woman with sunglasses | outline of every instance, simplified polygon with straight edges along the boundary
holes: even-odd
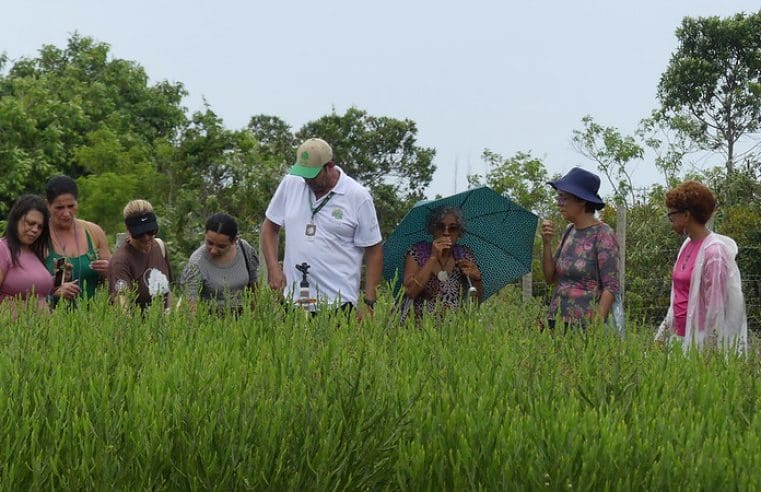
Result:
[[[548,326],[553,329],[557,319],[561,319],[565,324],[584,328],[592,318],[606,320],[619,290],[619,246],[614,232],[611,227],[598,219],[595,213],[606,206],[598,194],[601,179],[596,175],[579,167],[571,169],[563,178],[547,183],[557,191],[556,201],[562,216],[570,223],[562,233],[559,247],[553,252],[552,241],[556,234],[554,223],[548,219],[541,223],[541,233],[543,244],[542,268],[547,284],[555,284],[548,310]]]
[[[736,262],[738,249],[734,240],[709,230],[706,225],[715,210],[716,202],[710,190],[701,183],[694,181],[687,181],[666,193],[667,215],[673,231],[686,237],[682,245],[672,272],[671,300],[669,310],[656,335],[656,341],[663,342],[668,336],[674,341],[680,342],[686,352],[693,345],[700,349],[704,347],[719,347],[726,351],[744,354],[747,346],[747,319],[739,269]]]
[[[474,254],[467,246],[456,244],[465,231],[465,224],[462,212],[459,208],[440,208],[432,211],[427,218],[426,228],[433,238],[433,242],[423,241],[415,244],[407,250],[404,272],[404,286],[406,297],[412,301],[416,316],[420,317],[426,311],[432,311],[438,306],[447,309],[456,309],[461,305],[471,286],[475,289],[475,297],[480,303],[483,293],[482,277]]]
[[[170,292],[169,285],[172,279],[172,273],[164,243],[157,237],[159,226],[152,206],[147,200],[133,200],[126,205],[123,212],[128,237],[122,246],[116,250],[111,260],[109,272],[109,289],[112,299],[121,306],[127,306],[127,299],[130,292],[136,293],[136,302],[143,310],[157,298],[162,299],[165,308],[170,307]]]

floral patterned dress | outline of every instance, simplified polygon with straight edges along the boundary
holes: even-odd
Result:
[[[445,309],[457,309],[469,287],[466,277],[459,268],[455,267],[448,275],[446,281],[441,281],[436,275],[432,275],[416,299],[405,298],[403,316],[406,317],[410,302],[414,307],[415,315],[419,318],[425,311],[433,312],[437,305]],[[432,248],[432,242],[422,241],[415,244],[408,249],[407,254],[413,258],[419,267],[423,266],[431,256]],[[471,249],[464,245],[454,244],[453,251],[455,260],[469,260],[477,264],[475,256]]]
[[[550,301],[548,316],[548,320],[562,319],[566,322],[582,322],[595,314],[595,307],[603,290],[607,290],[613,294],[617,293],[620,287],[618,270],[619,258],[619,246],[614,231],[606,224],[601,222],[582,229],[577,229],[571,225],[564,233],[560,247],[554,257],[556,273],[556,286]]]

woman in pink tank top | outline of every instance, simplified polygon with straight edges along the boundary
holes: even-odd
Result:
[[[16,201],[9,213],[6,230],[0,241],[0,304],[14,301],[26,303],[33,300],[41,310],[47,311],[46,296],[50,293],[54,282],[44,263],[46,248],[49,239],[48,232],[49,213],[46,203],[41,197],[34,195],[24,195]]]

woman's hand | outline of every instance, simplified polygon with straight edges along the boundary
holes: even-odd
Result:
[[[550,243],[553,238],[554,238],[555,234],[555,226],[553,220],[543,220],[540,227],[540,232],[542,239],[544,243]]]
[[[473,281],[478,282],[482,279],[480,270],[477,265],[473,262],[469,260],[465,259],[461,259],[456,262],[456,266],[468,277]]]
[[[109,267],[110,261],[107,259],[99,259],[91,262],[90,267],[95,271],[102,275],[107,275]]]
[[[55,290],[54,295],[60,298],[69,299],[73,299],[79,294],[81,290],[78,284],[78,278],[73,281],[69,282],[64,282]]]
[[[542,238],[543,245],[542,252],[542,268],[545,279],[548,284],[554,283],[556,279],[556,270],[551,245],[552,247],[552,240],[555,234],[555,226],[553,221],[546,219],[542,221],[540,231]]]
[[[432,243],[432,256],[439,260],[439,261],[443,260],[444,255],[446,251],[451,250],[453,243],[451,238],[447,237],[439,237],[441,238],[434,239]]]

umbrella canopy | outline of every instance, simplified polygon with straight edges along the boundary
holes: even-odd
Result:
[[[538,220],[537,216],[488,187],[484,186],[436,200],[418,202],[404,218],[384,244],[384,277],[388,280],[398,279],[396,289],[400,286],[404,268],[406,253],[410,246],[420,241],[432,242],[433,238],[426,228],[426,220],[433,210],[443,207],[458,207],[464,215],[466,231],[457,242],[468,246],[475,254],[482,276],[485,300],[509,283],[530,271],[533,245]]]

